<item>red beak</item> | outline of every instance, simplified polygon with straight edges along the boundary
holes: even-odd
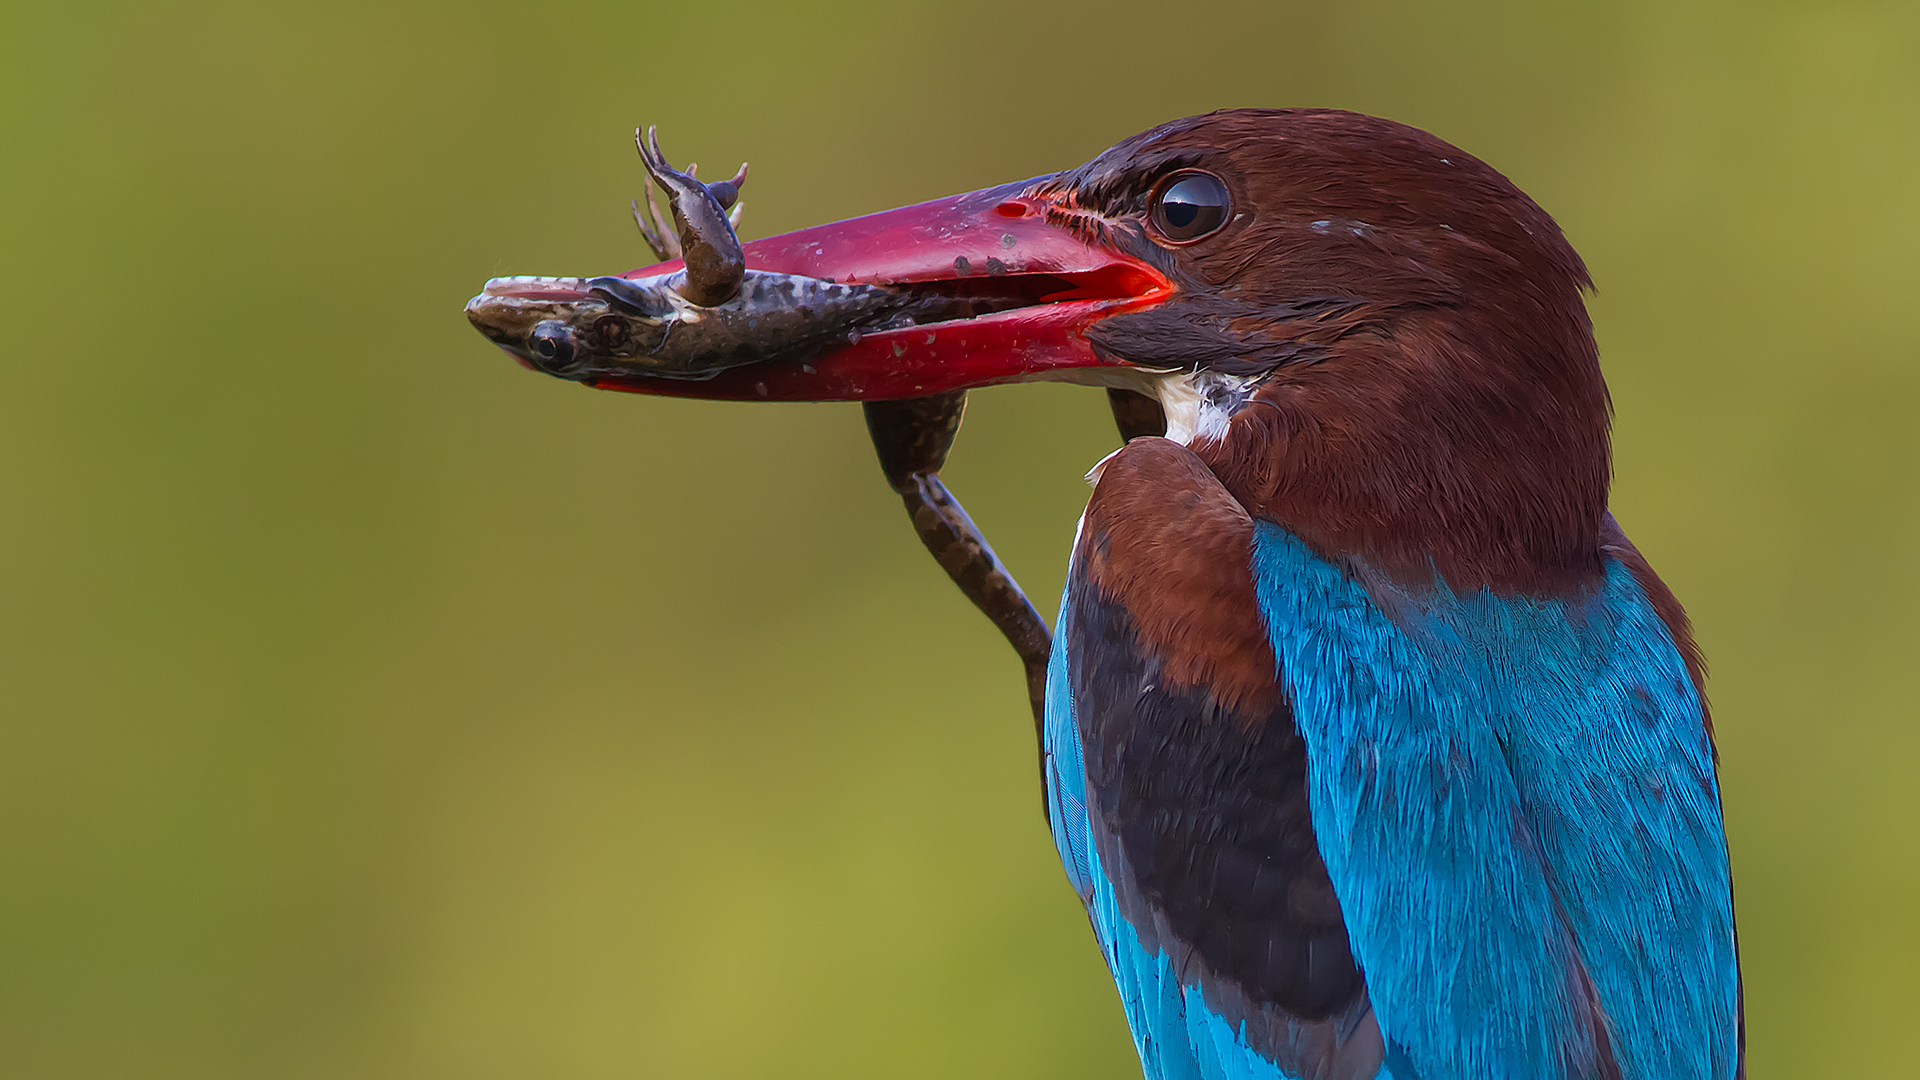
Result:
[[[1105,230],[1073,227],[1083,214],[1055,209],[1044,197],[1023,194],[1035,185],[1028,180],[752,241],[744,245],[747,268],[852,283],[896,285],[920,283],[951,295],[993,297],[996,310],[977,316],[866,334],[803,364],[770,362],[732,368],[700,380],[623,373],[590,384],[603,389],[706,399],[811,401],[899,399],[1010,382],[1068,378],[1077,370],[1127,366],[1096,354],[1085,335],[1087,328],[1110,315],[1156,304],[1172,291],[1166,279],[1149,264],[1088,238]],[[622,277],[642,277],[679,269],[678,261],[630,271]]]

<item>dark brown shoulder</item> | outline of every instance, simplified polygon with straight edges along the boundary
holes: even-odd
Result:
[[[1088,580],[1126,608],[1142,641],[1162,657],[1170,685],[1206,687],[1220,704],[1241,715],[1266,715],[1279,703],[1275,657],[1257,606],[1251,575],[1253,524],[1249,515],[1190,450],[1165,438],[1138,437],[1104,462],[1084,520],[1078,560]]]
[[[1185,446],[1143,436],[1105,462],[1076,547],[1055,648],[1064,651],[1073,718],[1082,749],[1092,838],[1119,911],[1150,955],[1165,951],[1183,980],[1255,1048],[1295,1075],[1354,1078],[1375,1075],[1383,1053],[1339,905],[1316,844],[1308,793],[1306,744],[1295,728],[1253,592],[1252,521]]]
[[[1690,621],[1683,607],[1673,592],[1654,571],[1647,560],[1627,538],[1612,515],[1608,513],[1603,517],[1600,538],[1602,554],[1617,559],[1629,569],[1666,627],[1681,654],[1684,664],[1701,700],[1703,716],[1709,736],[1713,734],[1712,719],[1706,691],[1706,664],[1692,632]]]

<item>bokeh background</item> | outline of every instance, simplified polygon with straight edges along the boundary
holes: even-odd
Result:
[[[1616,514],[1689,605],[1710,658],[1743,935],[1753,1078],[1904,1076],[1920,993],[1920,317],[1920,7],[1910,3],[941,3],[422,5],[388,2],[314,5],[10,3],[0,44],[0,620],[0,1075],[37,1078],[1120,1077],[1137,1074],[1113,992],[1044,833],[1017,663],[921,551],[876,469],[856,406],[727,406],[593,393],[519,369],[466,326],[460,305],[496,273],[608,273],[649,261],[625,214],[642,181],[629,132],[653,121],[675,161],[754,162],[744,233],[755,236],[1058,169],[1159,121],[1220,106],[1310,104],[1368,110],[1428,128],[1496,164],[1558,217],[1600,282],[1593,308],[1618,414]],[[1116,443],[1101,394],[1061,386],[978,392],[947,478],[1045,609],[1057,593],[1088,466]]]

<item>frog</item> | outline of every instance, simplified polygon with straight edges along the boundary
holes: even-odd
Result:
[[[748,268],[736,228],[743,205],[737,198],[746,177],[746,164],[730,179],[709,184],[698,181],[694,164],[683,172],[669,164],[660,150],[656,127],[635,132],[635,142],[650,179],[667,192],[670,214],[661,212],[648,188],[644,215],[637,200],[630,205],[645,242],[661,262],[681,259],[682,268],[593,277],[514,276],[494,278],[466,305],[467,318],[488,338],[536,371],[590,385],[629,375],[701,380],[731,368],[769,361],[794,364],[868,333],[976,314],[982,298]]]
[[[469,319],[485,336],[534,370],[590,386],[632,375],[700,381],[735,367],[764,362],[804,365],[808,357],[871,332],[973,316],[993,309],[992,294],[890,286],[749,269],[737,233],[746,163],[730,179],[703,184],[693,163],[682,172],[667,162],[654,127],[635,130],[635,143],[650,179],[668,193],[669,213],[663,213],[647,187],[645,213],[636,199],[629,205],[644,241],[661,264],[680,259],[682,268],[585,278],[524,276],[495,278],[466,306]],[[901,498],[917,536],[946,573],[1013,646],[1022,666],[1036,729],[1044,722],[1044,696],[1051,637],[1046,623],[939,475],[965,415],[965,390],[862,404],[869,433],[888,486]]]

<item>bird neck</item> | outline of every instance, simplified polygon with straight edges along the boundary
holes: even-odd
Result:
[[[1590,586],[1602,573],[1600,539],[1610,474],[1607,395],[1594,357],[1579,365],[1462,364],[1447,340],[1409,341],[1405,336],[1344,347],[1338,363],[1278,372],[1258,384],[1200,373],[1161,398],[1169,404],[1169,435],[1187,442],[1252,516],[1278,524],[1330,559],[1361,559],[1375,571],[1410,584],[1441,578],[1456,591],[1480,589],[1547,596]]]

